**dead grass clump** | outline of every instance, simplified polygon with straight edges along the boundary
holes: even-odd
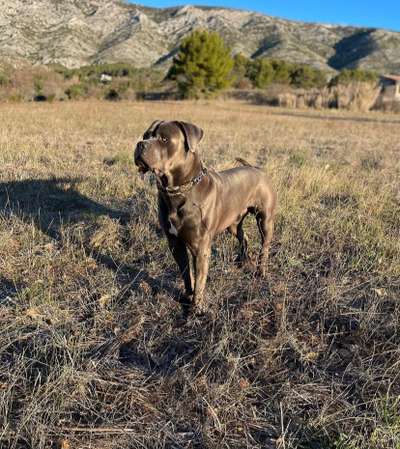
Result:
[[[353,82],[345,85],[341,84],[335,86],[310,89],[295,89],[285,86],[274,85],[263,91],[248,92],[248,94],[237,92],[232,92],[233,98],[240,98],[249,100],[257,104],[262,104],[292,109],[300,109],[311,108],[319,110],[332,108],[357,112],[366,112],[372,110],[373,108],[382,110],[393,111],[388,104],[380,105],[378,99],[381,89],[379,85],[363,82]]]
[[[379,85],[362,82],[353,82],[346,85],[342,85],[340,84],[334,87],[332,93],[337,98],[337,107],[340,109],[344,109],[352,111],[357,111],[366,112],[372,109],[380,93],[381,89]]]

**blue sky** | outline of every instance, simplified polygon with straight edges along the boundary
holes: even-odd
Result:
[[[330,0],[329,2],[318,0],[299,0],[295,1],[279,0],[264,1],[260,0],[197,0],[192,1],[170,0],[137,0],[133,2],[148,6],[161,7],[173,6],[185,4],[191,4],[213,6],[225,6],[234,8],[258,11],[266,14],[290,19],[314,22],[331,23],[347,25],[355,25],[373,27],[381,27],[390,29],[400,31],[400,0],[386,0],[377,2],[370,0]]]

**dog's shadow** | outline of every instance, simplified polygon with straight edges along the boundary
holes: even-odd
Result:
[[[18,289],[11,280],[1,275],[0,276],[0,306],[7,304],[14,296],[16,296]]]
[[[127,234],[129,225],[137,220],[135,208],[128,205],[122,209],[115,209],[101,204],[80,193],[76,187],[83,179],[68,177],[62,178],[30,179],[0,183],[0,215],[7,217],[15,217],[29,224],[33,224],[38,229],[62,245],[62,225],[87,220],[90,214],[91,219],[102,216],[109,217],[118,221],[124,228]],[[88,249],[98,263],[115,272],[122,291],[126,294],[138,288],[141,282],[145,281],[150,287],[154,294],[165,289],[172,297],[178,301],[180,297],[180,291],[173,286],[165,277],[159,278],[152,277],[145,268],[145,260],[141,258],[137,259],[133,265],[123,263],[97,249],[90,247]],[[10,291],[11,282],[7,280],[8,289],[4,288],[4,295]],[[130,204],[135,204],[135,197],[131,197]],[[154,231],[158,232],[154,224]]]
[[[147,256],[140,256],[128,264],[115,259],[100,249],[95,249],[91,246],[86,249],[98,263],[110,270],[114,271],[119,287],[118,301],[122,302],[136,291],[142,291],[142,280],[150,287],[152,295],[165,292],[167,296],[180,304],[182,313],[177,314],[174,326],[178,329],[189,324],[188,330],[181,335],[179,331],[167,341],[156,351],[159,355],[153,355],[139,346],[136,339],[126,339],[114,336],[108,336],[104,343],[89,350],[89,358],[95,358],[114,353],[122,364],[138,369],[148,374],[152,373],[159,376],[170,375],[183,364],[193,359],[198,351],[202,338],[195,344],[190,336],[194,328],[197,334],[201,335],[208,321],[208,317],[198,318],[191,324],[191,311],[182,296],[182,291],[175,287],[174,281],[179,275],[177,269],[158,277],[151,276],[146,268]],[[143,192],[137,192],[127,204],[118,209],[111,208],[89,198],[78,191],[77,187],[81,179],[64,177],[66,178],[32,179],[0,183],[0,217],[13,219],[15,217],[27,224],[33,225],[56,242],[62,248],[64,243],[63,226],[71,224],[85,222],[94,218],[104,216],[114,219],[129,233],[129,226],[141,219],[141,208],[133,206],[143,203]],[[22,285],[17,286],[9,279],[0,275],[0,304],[6,304],[26,286]],[[82,241],[73,241],[69,235],[68,244],[74,244],[78,248],[82,248]],[[162,233],[155,224],[149,223],[153,228],[152,232]],[[131,326],[127,326],[124,332],[129,332]]]

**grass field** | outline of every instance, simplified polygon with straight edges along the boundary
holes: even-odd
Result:
[[[294,111],[228,102],[192,103],[139,103],[73,102],[66,104],[2,104],[0,112],[0,448],[80,448],[219,449],[223,448],[400,449],[400,117],[372,113],[361,115],[340,112]],[[182,284],[157,223],[155,184],[140,180],[132,163],[133,145],[154,119],[182,119],[202,126],[206,135],[199,148],[207,165],[220,169],[232,166],[238,156],[266,169],[280,198],[268,278],[257,279],[251,271],[240,271],[233,262],[237,245],[231,236],[221,235],[215,243],[207,287],[208,314],[182,322],[177,298]],[[254,255],[259,243],[255,224],[250,217],[246,223]]]

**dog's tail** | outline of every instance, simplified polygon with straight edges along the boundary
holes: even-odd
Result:
[[[241,158],[235,158],[236,162],[243,166],[253,167],[253,165],[252,165],[245,160]]]

